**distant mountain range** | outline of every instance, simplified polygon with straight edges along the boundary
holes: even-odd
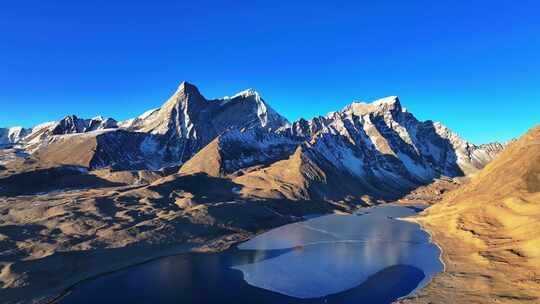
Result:
[[[396,198],[441,176],[455,177],[475,173],[496,157],[504,148],[504,144],[492,143],[478,146],[466,141],[440,123],[418,120],[402,106],[398,97],[388,97],[369,103],[355,102],[341,110],[308,120],[303,119],[290,123],[268,105],[255,90],[247,90],[230,97],[212,100],[207,100],[194,85],[183,82],[174,94],[159,108],[151,110],[135,118],[119,122],[110,118],[81,119],[72,114],[57,122],[45,123],[30,129],[18,127],[0,129],[0,144],[7,150],[16,150],[18,156],[24,158],[15,171],[26,172],[31,170],[69,166],[84,170],[93,171],[107,168],[112,171],[160,171],[162,176],[173,173],[177,176],[200,173],[229,179],[239,185],[238,192],[247,198],[282,198],[298,200],[319,199],[327,200]],[[0,164],[6,165],[10,160],[4,154]]]

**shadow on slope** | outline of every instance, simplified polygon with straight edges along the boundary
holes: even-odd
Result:
[[[186,175],[175,175],[163,178],[147,187],[129,192],[122,196],[122,200],[128,200],[134,202],[147,199],[160,208],[182,213],[197,222],[225,227],[234,227],[235,231],[257,232],[268,227],[285,224],[298,219],[307,214],[319,214],[332,212],[336,209],[349,210],[344,206],[335,205],[319,200],[293,200],[278,198],[261,198],[255,199],[242,196],[242,185],[236,183],[225,177],[215,177],[202,173]]]
[[[82,169],[78,167],[68,166],[61,166],[59,167],[49,168],[14,174],[0,179],[0,196],[10,196],[29,195],[59,190],[72,190],[88,188],[100,188],[107,187],[122,186],[123,184],[111,182],[93,175],[88,174]]]

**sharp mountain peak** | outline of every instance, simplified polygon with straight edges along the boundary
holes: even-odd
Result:
[[[345,108],[341,111],[345,113],[349,112],[358,115],[364,115],[370,113],[378,113],[390,111],[396,111],[400,112],[402,111],[406,111],[401,105],[400,100],[398,96],[389,96],[387,97],[381,98],[371,102],[370,103],[362,101],[355,101],[345,107]]]
[[[176,93],[182,93],[189,94],[191,93],[200,94],[200,93],[197,87],[187,81],[182,81],[178,87]]]

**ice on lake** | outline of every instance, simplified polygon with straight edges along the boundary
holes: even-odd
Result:
[[[289,249],[278,256],[253,263],[233,266],[232,268],[242,271],[246,282],[253,286],[299,298],[316,298],[341,292],[356,287],[373,275],[391,266],[406,265],[415,267],[424,272],[425,277],[417,287],[423,287],[434,275],[442,270],[443,266],[439,259],[440,251],[438,247],[430,242],[429,235],[416,224],[395,219],[417,213],[413,209],[401,206],[382,206],[367,209],[357,215],[327,215],[280,227],[260,235],[238,246],[239,250],[262,250]]]

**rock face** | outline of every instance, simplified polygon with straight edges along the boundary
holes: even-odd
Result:
[[[443,201],[428,209],[417,220],[432,233],[434,240],[443,248],[443,258],[447,267],[446,271],[434,280],[428,288],[420,291],[417,299],[410,299],[404,303],[540,303],[540,297],[540,206],[540,126],[536,126],[518,140],[509,144],[503,153],[466,184],[447,194]],[[461,292],[469,287],[468,293]]]
[[[462,139],[440,123],[419,121],[403,107],[397,97],[391,96],[371,103],[355,102],[340,111],[308,120],[302,119],[291,124],[271,108],[255,90],[247,90],[230,97],[208,100],[191,84],[183,82],[174,94],[159,108],[151,110],[136,118],[121,122],[105,118],[81,119],[73,115],[56,122],[43,124],[29,130],[5,131],[4,142],[21,144],[38,164],[49,166],[81,166],[91,170],[105,168],[117,170],[157,170],[172,167],[180,168],[179,174],[205,173],[211,176],[231,178],[243,186],[242,193],[248,196],[296,199],[338,199],[363,197],[389,198],[399,196],[442,176],[455,177],[477,172],[499,154],[505,148],[500,143],[476,146]]]
[[[81,119],[74,115],[64,117],[62,120],[55,122],[49,122],[38,125],[32,128],[26,129],[19,127],[4,129],[0,129],[0,144],[23,144],[28,145],[37,144],[41,144],[56,135],[60,135],[84,133],[98,130],[113,129],[118,127],[116,120],[109,118],[104,118],[99,116],[91,119]]]
[[[106,129],[117,128],[117,122],[113,119],[109,118],[105,119],[101,117],[97,117],[92,119],[81,119],[74,115],[70,115],[72,116],[67,116],[53,126],[50,131],[51,135],[73,134],[78,133],[83,133],[93,131]]]
[[[255,166],[268,165],[278,160],[284,159],[294,152],[295,148],[299,144],[298,140],[278,133],[272,132],[259,128],[241,129],[232,130],[217,137],[208,145],[203,148],[182,166],[179,173],[185,174],[190,173],[204,172],[212,176],[225,176]]]
[[[355,198],[366,196],[388,199],[398,197],[441,176],[454,177],[476,172],[494,158],[504,147],[499,144],[476,146],[467,142],[439,123],[421,122],[402,107],[397,97],[388,97],[371,103],[353,103],[340,111],[310,120],[300,120],[273,133],[259,134],[250,130],[225,134],[212,144],[204,148],[183,166],[179,173],[205,172],[211,175],[225,176],[241,169],[250,168],[234,181],[244,186],[244,193],[256,196],[295,199],[341,199],[348,196]]]
[[[166,161],[172,163],[182,163],[188,160],[196,153],[218,136],[228,131],[255,128],[261,128],[270,132],[287,124],[287,120],[278,114],[266,104],[257,92],[250,90],[242,92],[232,97],[214,100],[206,100],[196,87],[184,81],[175,93],[161,108],[149,111],[139,117],[122,123],[122,129],[152,134],[158,143],[156,145]]]
[[[423,181],[439,175],[454,176],[461,175],[480,169],[493,159],[504,147],[499,144],[494,144],[482,146],[476,146],[464,140],[441,124],[430,121],[420,122],[414,116],[401,106],[399,99],[395,95],[374,102],[370,104],[362,103],[353,103],[341,111],[331,113],[325,117],[319,117],[309,121],[299,121],[294,123],[290,130],[291,134],[311,140],[315,149],[326,156],[333,164],[343,167],[349,167],[347,161],[360,160],[365,167],[375,168],[374,175],[384,175],[386,171],[403,173],[407,171],[413,178]],[[342,157],[332,160],[332,156],[336,140],[340,142],[339,147],[342,152]],[[352,147],[356,147],[355,151],[351,151]],[[348,158],[344,154],[352,156]]]

